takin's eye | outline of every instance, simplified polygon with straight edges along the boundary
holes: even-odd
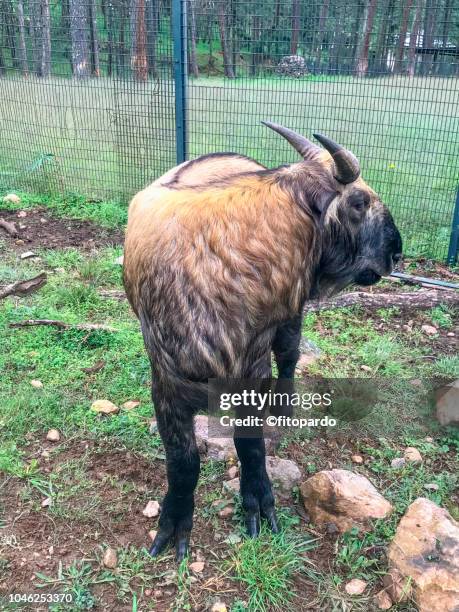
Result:
[[[365,212],[368,208],[370,204],[370,197],[366,192],[362,191],[355,191],[348,197],[347,204],[351,211],[357,215],[355,216],[359,216]]]

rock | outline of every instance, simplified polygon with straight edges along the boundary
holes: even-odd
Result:
[[[36,256],[32,251],[28,251],[23,253],[19,257],[23,260],[30,258],[32,258]]]
[[[3,203],[6,203],[19,204],[21,201],[20,197],[17,194],[13,193],[9,193],[3,197]]]
[[[436,335],[438,332],[437,328],[431,325],[422,325],[421,330],[424,334],[431,336]]]
[[[410,585],[411,580],[409,577],[405,577],[395,568],[391,568],[389,573],[384,576],[382,580],[386,592],[394,603],[402,603],[407,601],[411,598],[412,592],[411,583]]]
[[[455,337],[455,333],[453,332],[448,332],[447,335],[447,337]]]
[[[384,518],[392,512],[392,506],[376,489],[366,477],[340,468],[327,471],[320,471],[301,484],[300,491],[306,511],[310,514],[312,522],[323,525],[332,522],[337,526],[338,530],[342,533],[355,526],[364,529],[369,529],[369,520]]]
[[[232,505],[228,505],[222,509],[218,512],[218,516],[221,518],[229,518],[233,516],[234,514],[234,506]]]
[[[238,473],[238,467],[234,465],[227,470],[226,475],[228,480],[232,480],[237,477]]]
[[[399,469],[405,466],[406,464],[406,459],[402,457],[400,457],[392,459],[391,463],[391,467],[397,469]]]
[[[409,507],[400,521],[394,538],[388,549],[388,558],[390,571],[397,570],[404,580],[409,579],[413,588],[413,596],[421,612],[456,612],[459,607],[459,525],[447,511],[426,498],[418,498]]]
[[[158,589],[157,589],[153,591],[153,596],[157,599],[161,598],[163,595],[163,594],[162,590]]]
[[[425,441],[429,443],[434,443],[434,438],[430,437],[431,436],[427,436],[424,438],[424,442]]]
[[[92,403],[91,408],[94,411],[98,413],[110,415],[108,414],[115,414],[119,412],[119,407],[115,405],[115,404],[108,400],[97,400]]]
[[[219,601],[218,601],[214,603],[210,609],[210,612],[227,612],[227,608],[225,604],[223,602]]]
[[[60,440],[60,432],[56,429],[50,429],[47,434],[46,437],[46,438],[48,441],[57,442]]]
[[[288,76],[297,78],[308,74],[308,71],[306,61],[304,57],[297,55],[291,55],[282,57],[278,64],[276,69],[276,73],[283,76]]]
[[[435,483],[427,483],[423,485],[426,490],[436,491],[439,490],[439,485]]]
[[[359,579],[351,579],[344,587],[346,592],[350,595],[359,595],[363,593],[366,588],[367,582],[363,580]]]
[[[189,568],[192,572],[197,573],[202,573],[204,569],[205,565],[205,563],[200,561],[196,561],[189,564]]]
[[[195,428],[195,433],[198,449],[201,455],[206,455],[211,459],[227,461],[236,457],[237,455],[233,440],[232,435],[228,435],[228,437],[209,437],[209,423],[212,432],[212,422],[207,415],[196,415],[194,422]],[[266,437],[265,442],[267,454],[273,453],[276,446],[276,440]],[[232,434],[231,429],[228,434]]]
[[[372,372],[372,368],[366,365],[361,365],[360,368],[362,371],[368,372]]]
[[[31,386],[32,386],[35,388],[40,389],[38,388],[43,388],[43,384],[40,380],[34,379],[30,381]]]
[[[318,358],[316,355],[302,353],[304,354],[301,354],[297,362],[296,367],[297,371],[301,372],[307,370],[310,365],[315,362]]]
[[[223,488],[228,491],[234,493],[239,493],[240,489],[240,482],[239,478],[234,478],[234,479],[227,481],[226,480],[223,484]]]
[[[126,410],[130,410],[134,409],[140,405],[140,401],[134,400],[129,400],[131,401],[126,401],[126,402],[122,404],[122,408]]]
[[[407,447],[404,452],[404,457],[407,462],[412,463],[417,463],[422,462],[422,456],[418,449],[414,447]]]
[[[52,506],[52,498],[48,497],[41,502],[41,507],[45,508],[48,507]]]
[[[123,266],[124,258],[124,256],[122,255],[117,258],[116,258],[114,263],[117,265]]]
[[[374,598],[377,608],[381,610],[387,610],[391,608],[392,606],[392,601],[386,591],[382,590],[376,594]]]
[[[285,494],[290,494],[294,486],[298,485],[301,479],[302,474],[297,464],[293,461],[272,456],[266,456],[266,467],[268,475],[273,484],[278,487],[281,492]]]
[[[158,534],[157,530],[150,530],[148,533],[149,536],[152,541],[156,538],[157,532]]]
[[[459,379],[437,391],[436,398],[436,417],[441,425],[459,425]]]
[[[111,569],[115,569],[117,566],[118,561],[117,556],[116,550],[112,548],[107,548],[104,554],[103,559],[102,561],[104,566]]]
[[[149,429],[149,433],[152,435],[156,434],[158,431],[158,427],[156,419],[152,419],[152,420],[150,423]]]
[[[335,535],[339,533],[339,530],[335,523],[331,522],[326,522],[325,525],[326,532],[330,535]],[[309,522],[310,522],[310,520],[306,521]]]
[[[18,212],[17,215],[18,218],[23,218],[27,217],[27,211],[23,210],[22,210]]]
[[[364,461],[362,456],[360,455],[352,455],[351,459],[353,463],[358,464],[363,464]]]
[[[160,511],[160,506],[157,500],[150,500],[145,507],[142,512],[143,515],[148,518],[154,518],[158,516]]]

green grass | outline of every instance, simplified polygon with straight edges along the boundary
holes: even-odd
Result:
[[[285,142],[259,124],[262,119],[275,120],[310,136],[315,131],[327,133],[353,150],[361,160],[364,177],[389,205],[402,229],[407,254],[445,258],[459,173],[457,150],[458,118],[451,112],[459,103],[458,79],[449,79],[395,76],[376,79],[341,77],[290,79],[266,78],[225,80],[220,78],[203,78],[190,82],[188,90],[189,112],[189,149],[191,157],[215,151],[234,151],[247,154],[270,166],[292,161],[298,158]],[[83,83],[55,77],[46,81],[31,77],[25,81],[5,77],[0,83],[0,114],[5,123],[0,125],[0,189],[23,189],[36,193],[80,193],[89,198],[120,198],[125,202],[128,197],[175,164],[173,109],[173,89],[170,82],[141,84],[100,78]],[[116,207],[104,205],[107,221],[111,224],[116,214]],[[99,209],[98,203],[88,203],[88,209]]]
[[[1,202],[0,207],[11,210],[32,208],[38,206],[46,206],[55,215],[59,217],[87,220],[92,221],[102,227],[113,229],[123,227],[127,222],[127,205],[117,200],[103,200],[99,199],[94,201],[82,196],[69,193],[62,195],[52,194],[54,195],[34,193],[34,195],[18,190],[14,191],[20,196],[21,200],[19,204],[7,202]]]
[[[244,585],[248,595],[247,610],[261,612],[280,610],[285,610],[286,605],[291,604],[297,597],[292,588],[294,576],[304,571],[307,561],[304,556],[306,552],[315,546],[312,539],[303,539],[284,532],[273,536],[263,530],[259,538],[253,539],[247,539],[242,543],[235,546],[228,563],[234,579]]]
[[[459,358],[432,354],[431,341],[412,333],[408,334],[393,327],[402,315],[397,309],[382,309],[370,317],[357,307],[307,314],[302,332],[321,347],[322,355],[310,370],[325,377],[372,375],[359,369],[364,364],[386,383],[380,408],[367,419],[373,442],[351,423],[349,440],[365,457],[364,467],[351,466],[348,450],[338,466],[365,472],[396,509],[387,522],[377,522],[369,535],[350,533],[341,538],[327,568],[315,566],[313,559],[321,541],[311,541],[311,533],[292,508],[278,509],[282,532],[274,536],[263,529],[258,541],[244,538],[240,499],[230,499],[235,506],[234,518],[223,523],[213,502],[231,497],[220,491],[226,467],[223,462],[203,461],[197,496],[196,518],[221,538],[203,546],[207,566],[203,577],[193,576],[186,562],[170,571],[171,554],[153,561],[144,550],[100,540],[88,554],[63,564],[56,573],[36,574],[42,589],[73,593],[73,606],[53,606],[53,612],[88,610],[104,603],[101,587],[113,589],[120,605],[146,609],[144,591],[164,584],[173,588],[173,610],[187,610],[198,604],[207,607],[213,596],[196,579],[211,585],[226,585],[231,612],[281,610],[288,606],[301,609],[305,583],[323,605],[336,604],[336,609],[368,610],[365,597],[356,602],[343,594],[343,583],[353,577],[363,577],[375,586],[385,565],[382,558],[372,556],[371,550],[386,547],[402,514],[417,495],[426,496],[458,516],[453,494],[456,485],[458,441],[456,433],[436,430],[434,443],[425,440],[426,415],[413,407],[419,390],[408,381],[441,374],[456,377],[459,373]],[[92,470],[95,449],[91,446],[72,459],[64,454],[75,442],[88,441],[101,449],[134,449],[155,465],[164,458],[160,437],[148,432],[151,417],[150,370],[138,323],[126,303],[100,296],[100,289],[121,288],[121,267],[114,262],[121,250],[106,247],[86,255],[76,249],[40,250],[41,261],[20,261],[15,254],[1,248],[1,279],[27,278],[43,268],[48,272],[48,283],[36,293],[24,298],[9,298],[0,302],[0,394],[2,401],[0,420],[0,472],[19,483],[19,501],[32,512],[44,512],[40,504],[46,496],[53,501],[45,513],[55,525],[77,525],[85,532],[103,518],[111,524],[131,511],[130,499],[145,501],[152,494],[159,499],[159,490],[143,491],[129,480],[106,474],[101,478]],[[117,331],[42,328],[11,329],[8,324],[30,318],[56,318],[69,323],[106,323]],[[140,407],[105,418],[90,410],[94,399],[108,399],[119,405],[130,399],[140,400]],[[417,446],[425,458],[422,466],[408,466],[397,473],[389,464],[407,445]],[[42,462],[34,450],[50,427],[62,432],[61,444],[52,446],[50,462]],[[446,334],[457,313],[440,305],[424,315]],[[328,456],[313,456],[307,439],[302,439],[307,475],[328,466]],[[101,565],[103,553],[107,545],[117,546],[118,567],[111,571]],[[106,365],[91,375],[82,370],[103,359]],[[31,379],[41,380],[43,388],[31,387]],[[438,490],[425,489],[427,483],[438,484]],[[285,453],[291,438],[283,443],[281,453]],[[192,551],[201,545],[196,534]],[[0,567],[9,571],[2,556]],[[109,503],[103,494],[110,490]]]

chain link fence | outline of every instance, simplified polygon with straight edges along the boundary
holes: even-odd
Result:
[[[52,4],[47,0],[1,0],[0,9],[0,189],[20,189],[32,192],[60,193],[75,192],[91,198],[115,198],[124,202],[136,191],[184,158],[216,151],[232,151],[246,154],[269,166],[297,160],[292,149],[260,124],[261,119],[276,121],[310,136],[315,131],[324,132],[354,151],[361,161],[364,177],[390,206],[402,231],[408,255],[454,260],[457,251],[459,204],[455,206],[459,177],[459,7],[457,0],[352,0],[263,0],[65,0]]]

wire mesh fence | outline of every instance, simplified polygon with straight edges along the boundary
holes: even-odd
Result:
[[[453,223],[456,192],[459,182],[459,5],[458,0],[310,0],[90,0],[64,0],[51,5],[48,0],[3,0],[0,7],[0,187],[57,193],[73,191],[89,197],[109,197],[124,200],[173,165],[185,148],[191,158],[214,151],[234,151],[248,155],[269,166],[295,161],[291,148],[259,124],[263,118],[276,121],[310,136],[315,130],[328,134],[352,150],[360,157],[364,176],[394,212],[409,254],[444,259],[454,246],[458,219]],[[185,20],[172,28],[177,15]]]

